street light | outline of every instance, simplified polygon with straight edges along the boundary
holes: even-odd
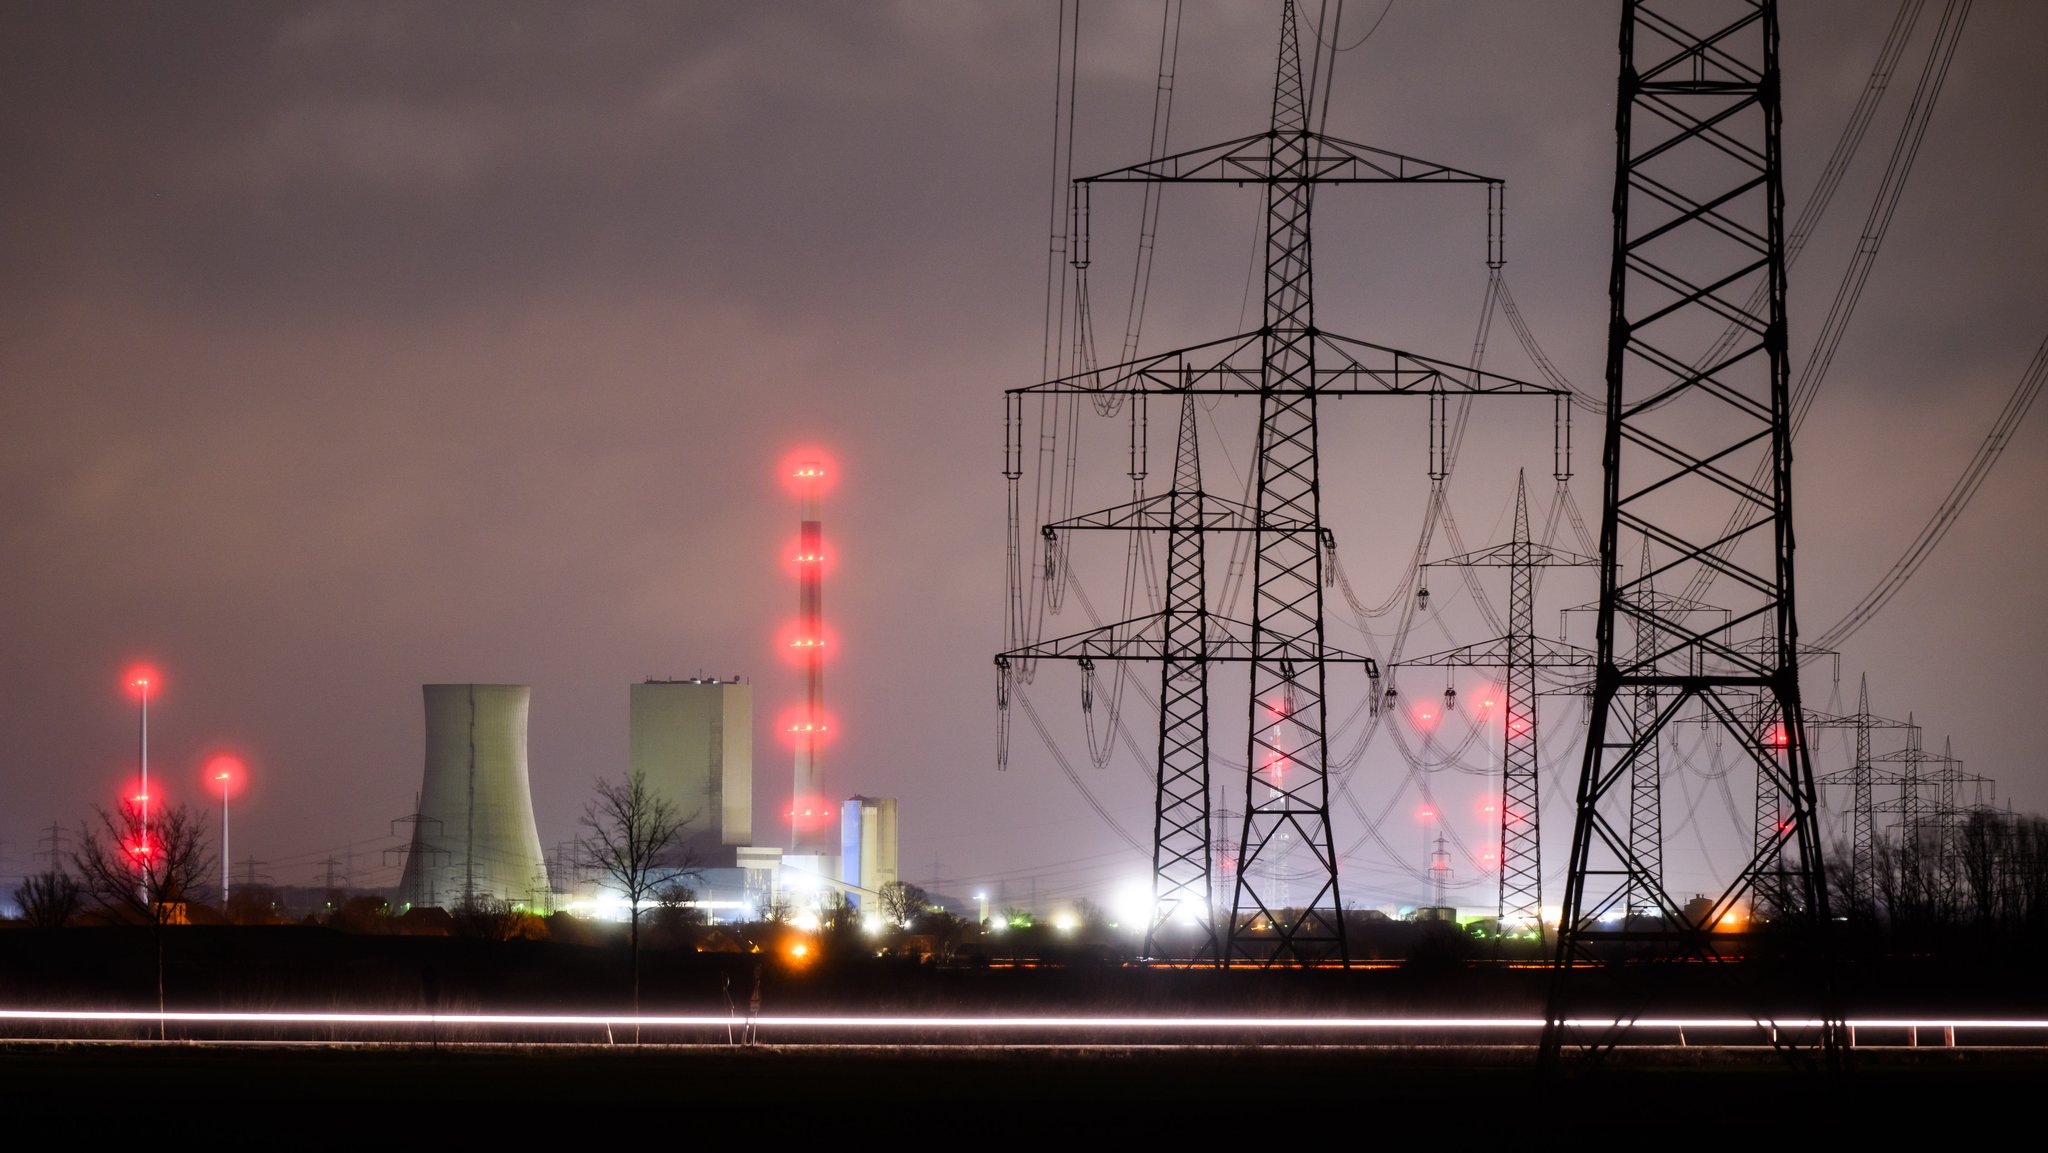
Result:
[[[229,800],[236,783],[245,775],[245,766],[241,760],[231,755],[220,755],[209,761],[204,771],[206,777],[219,787],[222,803],[222,836],[221,849],[223,909],[224,913],[230,897]]]

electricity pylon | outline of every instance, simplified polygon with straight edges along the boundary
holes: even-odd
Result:
[[[1266,131],[1076,180],[1073,260],[1078,275],[1088,264],[1088,194],[1096,183],[1196,183],[1263,186],[1266,196],[1263,322],[1251,332],[1008,391],[1005,475],[1014,490],[1022,474],[1023,403],[1029,398],[1081,393],[1099,400],[1159,393],[1248,397],[1258,401],[1253,614],[1243,641],[1211,642],[1205,660],[1241,658],[1251,663],[1245,803],[1224,960],[1311,963],[1348,958],[1329,805],[1327,737],[1327,664],[1360,660],[1326,645],[1323,606],[1325,551],[1331,537],[1321,518],[1319,402],[1330,396],[1421,395],[1431,400],[1431,467],[1448,451],[1440,415],[1450,394],[1548,395],[1562,407],[1561,391],[1334,334],[1318,326],[1313,310],[1311,193],[1323,184],[1480,184],[1488,189],[1488,265],[1500,265],[1500,180],[1335,138],[1310,130],[1293,2],[1284,3],[1271,115]],[[1297,844],[1314,856],[1306,902],[1283,901],[1277,878],[1268,886],[1263,858]],[[1096,632],[1028,647],[1031,656],[1054,655],[1060,646],[1093,659],[1143,650],[1145,641]],[[1162,660],[1162,640],[1146,656]]]
[[[1537,670],[1591,667],[1596,654],[1582,647],[1534,635],[1535,574],[1540,567],[1596,565],[1595,559],[1531,541],[1524,480],[1518,475],[1511,539],[1508,543],[1433,562],[1426,567],[1507,567],[1509,574],[1509,616],[1507,633],[1495,639],[1401,662],[1402,666],[1499,667],[1504,670],[1502,801],[1499,811],[1500,839],[1498,922],[1503,935],[1513,926],[1542,935]]]
[[[1902,775],[1875,768],[1871,742],[1875,729],[1912,729],[1910,722],[1895,721],[1870,713],[1867,675],[1860,680],[1857,713],[1844,716],[1808,711],[1806,724],[1809,730],[1820,728],[1846,728],[1854,732],[1854,758],[1851,767],[1820,777],[1821,784],[1846,784],[1850,790],[1850,813],[1851,825],[1849,870],[1844,894],[1849,907],[1841,912],[1855,919],[1873,915],[1878,891],[1874,791],[1877,785],[1898,785]]]
[[[1713,931],[1767,882],[1784,885],[1791,912],[1816,938],[1828,922],[1813,780],[1800,695],[1794,585],[1778,27],[1775,0],[1745,0],[1709,8],[1663,0],[1625,0],[1622,17],[1600,549],[1601,577],[1593,700],[1579,783],[1544,1054],[1561,1052],[1579,963],[1618,961],[1623,952],[1720,961],[1726,943],[1763,948],[1756,936]],[[1786,814],[1701,911],[1689,912],[1639,856],[1610,798],[1681,710],[1728,733]],[[1662,611],[1633,594],[1653,582],[1676,588],[1708,575],[1721,579],[1726,615],[1717,622]],[[1824,1022],[1808,1039],[1834,1058],[1837,1034],[1821,976],[1800,1014]],[[1622,702],[1643,686],[1658,691],[1658,710],[1644,724],[1623,723]],[[1758,738],[1753,701],[1761,694],[1784,723],[1781,749]],[[1660,563],[1624,581],[1618,561],[1648,541]],[[1619,624],[1654,632],[1647,657],[1620,647]],[[1638,892],[1658,914],[1609,926]],[[1767,644],[1744,644],[1761,631]]]
[[[1896,814],[1899,839],[1897,904],[1909,914],[1931,909],[1945,887],[1945,863],[1941,858],[1940,799],[1929,797],[1924,788],[1938,784],[1938,777],[1922,771],[1929,765],[1946,767],[1951,759],[1947,753],[1935,754],[1924,749],[1922,732],[1909,713],[1905,748],[1874,758],[1875,762],[1898,765],[1895,782],[1899,791],[1892,800],[1875,804],[1875,811]]]
[[[1182,394],[1173,485],[1169,492],[1045,526],[1049,552],[1062,532],[1080,530],[1165,531],[1168,539],[1167,588],[1164,611],[1002,653],[996,661],[1006,675],[1013,664],[1040,659],[1071,659],[1092,668],[1096,660],[1152,660],[1161,664],[1153,867],[1154,896],[1145,945],[1147,956],[1162,956],[1160,929],[1176,916],[1193,913],[1200,942],[1196,955],[1221,961],[1213,913],[1207,683],[1209,663],[1250,660],[1252,626],[1207,610],[1203,534],[1253,531],[1258,521],[1254,508],[1202,492],[1194,396]],[[1361,663],[1375,682],[1379,673],[1372,659],[1330,650],[1325,660]],[[1134,429],[1143,428],[1145,398],[1141,394],[1130,407]]]

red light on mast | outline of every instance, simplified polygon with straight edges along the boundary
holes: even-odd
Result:
[[[826,495],[835,486],[839,470],[833,456],[815,447],[803,447],[791,451],[783,457],[778,467],[778,473],[783,479],[784,485],[792,495]]]
[[[820,625],[807,628],[803,621],[790,621],[779,630],[777,648],[787,662],[793,666],[802,667],[814,661],[825,661],[837,654],[838,638],[832,629]]]
[[[782,565],[785,575],[800,581],[814,576],[821,577],[830,575],[836,567],[836,554],[829,544],[821,540],[807,543],[799,536],[787,538],[782,551]]]
[[[783,710],[776,723],[776,728],[787,743],[794,747],[808,742],[823,745],[836,735],[832,716],[828,713],[813,715],[800,706]]]

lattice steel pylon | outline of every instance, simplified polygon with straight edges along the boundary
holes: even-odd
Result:
[[[999,654],[996,661],[1006,677],[1013,664],[1043,659],[1074,660],[1092,666],[1096,660],[1153,660],[1162,664],[1153,853],[1153,903],[1144,949],[1149,957],[1167,954],[1159,931],[1175,916],[1191,914],[1199,943],[1194,956],[1221,959],[1213,911],[1207,681],[1210,662],[1249,659],[1251,626],[1208,612],[1203,537],[1210,532],[1251,532],[1257,523],[1256,511],[1241,503],[1202,492],[1194,397],[1186,392],[1181,398],[1173,484],[1169,492],[1044,526],[1049,554],[1061,534],[1075,530],[1164,531],[1167,535],[1167,587],[1163,611]],[[1133,476],[1142,476],[1144,395],[1131,403]],[[1364,663],[1376,678],[1377,671],[1370,659],[1335,652],[1328,659]]]
[[[1539,669],[1591,667],[1595,653],[1581,647],[1536,636],[1534,628],[1535,575],[1540,567],[1595,566],[1595,559],[1531,541],[1524,480],[1518,475],[1510,542],[1434,562],[1425,567],[1506,567],[1509,572],[1509,630],[1499,638],[1400,662],[1404,666],[1497,667],[1504,669],[1502,795],[1499,811],[1500,859],[1498,922],[1504,936],[1512,926],[1542,935],[1537,676]]]
[[[1316,185],[1359,183],[1481,184],[1488,189],[1488,264],[1500,264],[1500,180],[1348,142],[1310,130],[1294,4],[1284,5],[1270,127],[1260,133],[1076,180],[1074,264],[1087,266],[1088,191],[1097,183],[1196,183],[1263,186],[1267,195],[1263,322],[1258,330],[1008,391],[1005,475],[1014,493],[1022,474],[1025,400],[1073,392],[1094,397],[1167,393],[1250,397],[1258,401],[1253,618],[1241,632],[1212,612],[1205,661],[1240,659],[1251,663],[1246,798],[1228,930],[1220,960],[1311,963],[1349,959],[1330,818],[1327,766],[1327,664],[1365,660],[1326,645],[1323,612],[1325,549],[1330,535],[1322,524],[1317,407],[1326,396],[1420,395],[1429,397],[1433,417],[1452,394],[1547,395],[1562,413],[1564,392],[1339,335],[1317,326],[1313,305],[1311,202]],[[1127,623],[1015,649],[998,660],[1165,658],[1165,641]],[[1313,856],[1306,902],[1283,901],[1258,866],[1283,844],[1301,845]],[[1443,421],[1431,420],[1431,465],[1447,453]]]
[[[1935,911],[1945,886],[1939,820],[1942,807],[1938,800],[1930,800],[1922,789],[1939,781],[1921,770],[1927,765],[1946,765],[1951,759],[1946,752],[1937,755],[1924,749],[1922,731],[1909,712],[1905,748],[1873,758],[1875,762],[1900,765],[1894,782],[1899,790],[1892,800],[1875,804],[1874,811],[1897,814],[1899,841],[1897,867],[1898,875],[1892,901],[1894,915],[1910,918]]]
[[[1801,707],[1794,583],[1778,35],[1775,0],[1626,0],[1622,14],[1601,527],[1601,584],[1592,708],[1579,783],[1544,1054],[1554,1058],[1566,1043],[1578,964],[1650,956],[1721,960],[1732,943],[1752,952],[1769,944],[1758,932],[1715,932],[1768,878],[1783,878],[1791,905],[1779,919],[1805,928],[1800,945],[1817,947],[1828,921],[1815,792]],[[1674,897],[1636,854],[1612,800],[1644,751],[1683,712],[1724,730],[1783,803],[1785,818],[1700,913]],[[1686,588],[1702,572],[1722,579],[1724,618],[1715,624],[1659,610],[1634,594],[1652,582]],[[1800,1038],[1834,1056],[1838,1038],[1822,970],[1797,1007],[1823,1024]],[[1750,704],[1760,693],[1785,722],[1782,750],[1759,738]],[[1623,721],[1622,704],[1639,686],[1657,689],[1660,707],[1645,727]],[[1625,621],[1657,635],[1647,660],[1620,647],[1617,625]],[[1602,923],[1625,911],[1631,892],[1645,893],[1659,916],[1611,928]],[[1624,581],[1618,560],[1647,540],[1661,563]],[[1729,528],[1728,499],[1740,509]]]
[[[1850,855],[1846,885],[1842,892],[1848,907],[1836,911],[1852,919],[1867,919],[1875,914],[1875,899],[1879,891],[1876,873],[1878,861],[1875,828],[1875,788],[1879,785],[1899,785],[1901,776],[1874,768],[1872,745],[1874,731],[1881,728],[1910,729],[1910,723],[1892,720],[1870,713],[1867,675],[1860,680],[1857,713],[1842,716],[1808,710],[1806,728],[1847,728],[1855,734],[1852,766],[1819,778],[1819,784],[1846,784],[1850,790]]]

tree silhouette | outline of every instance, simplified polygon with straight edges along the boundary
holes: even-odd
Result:
[[[883,913],[894,926],[909,929],[926,911],[930,903],[927,891],[914,884],[897,880],[884,883],[879,890],[879,902]]]
[[[581,823],[592,834],[583,842],[584,862],[621,893],[628,903],[633,1009],[637,1016],[640,1005],[639,933],[642,908],[665,887],[701,873],[694,855],[683,842],[682,834],[696,816],[680,814],[671,800],[650,787],[644,772],[635,771],[621,781],[598,779],[595,798],[587,804]]]
[[[62,870],[53,868],[24,878],[14,891],[13,896],[25,922],[33,928],[44,929],[62,928],[80,908],[83,894],[78,881]]]
[[[183,918],[188,892],[200,892],[217,865],[206,840],[207,816],[186,805],[164,806],[147,815],[136,801],[130,798],[115,812],[97,808],[98,826],[81,828],[81,849],[73,858],[85,891],[104,911],[152,925],[159,1013],[164,1010],[164,927]]]

